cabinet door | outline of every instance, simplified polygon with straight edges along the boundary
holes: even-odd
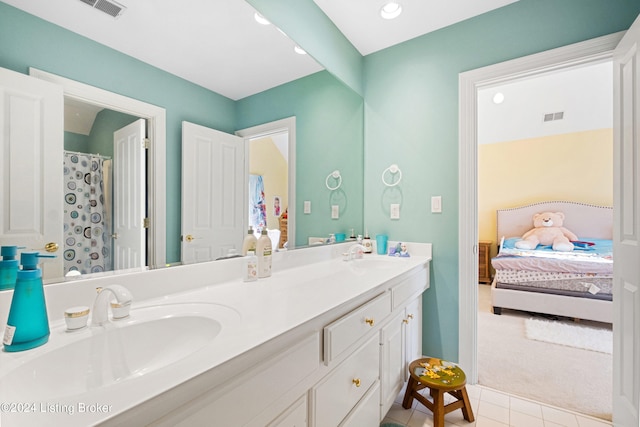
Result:
[[[381,339],[380,343],[381,359],[381,418],[385,415],[391,407],[395,399],[399,393],[404,383],[405,357],[403,334],[403,322],[405,315],[404,311],[393,318],[386,326],[381,329]]]
[[[405,380],[408,379],[408,366],[412,361],[422,357],[422,296],[419,296],[406,306],[405,329],[406,357],[405,356],[404,376]]]

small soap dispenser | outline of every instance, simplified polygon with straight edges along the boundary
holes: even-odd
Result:
[[[17,278],[3,340],[5,352],[14,352],[28,350],[45,344],[48,340],[50,334],[41,271],[37,266],[39,257],[55,257],[51,255],[41,255],[36,252],[22,252],[21,257],[22,269],[17,271]]]
[[[3,258],[0,262],[0,291],[10,289],[14,289],[17,277],[18,265],[18,260],[16,259],[18,246],[2,246],[0,249],[0,254]]]
[[[364,248],[363,252],[366,253],[372,253],[372,243],[367,230],[365,233],[364,239],[362,240],[362,244]]]

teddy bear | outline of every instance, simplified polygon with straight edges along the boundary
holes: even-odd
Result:
[[[565,216],[563,212],[542,212],[534,215],[533,220],[534,228],[526,232],[519,241],[515,242],[515,247],[521,249],[535,249],[538,244],[545,245],[551,245],[553,250],[566,252],[574,250],[574,246],[571,242],[579,239],[573,232],[562,226]]]

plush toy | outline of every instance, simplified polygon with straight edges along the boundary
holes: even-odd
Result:
[[[553,250],[560,251],[571,251],[575,248],[571,242],[579,239],[574,233],[563,227],[563,222],[565,217],[562,212],[543,212],[533,215],[534,228],[530,230],[523,235],[522,240],[515,242],[515,247],[521,249],[535,249],[538,244],[545,245],[551,245]]]

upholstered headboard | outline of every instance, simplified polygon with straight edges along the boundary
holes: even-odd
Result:
[[[519,237],[533,227],[533,214],[549,211],[556,212],[562,211],[565,215],[564,226],[576,234],[579,239],[588,238],[613,239],[613,208],[582,203],[563,201],[553,201],[536,203],[524,206],[497,210],[497,224],[498,242],[502,238]]]

